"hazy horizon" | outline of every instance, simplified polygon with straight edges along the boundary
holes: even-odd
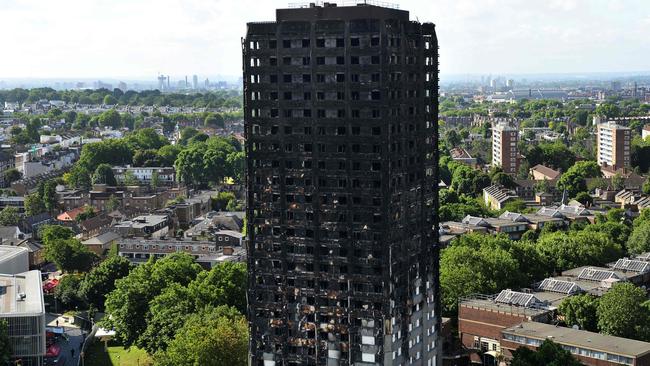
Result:
[[[0,79],[77,79],[100,78],[151,81],[160,73],[178,78],[198,74],[201,80],[210,75],[238,77],[241,73],[241,37],[245,34],[245,22],[274,20],[276,8],[287,7],[288,2],[240,0],[236,2],[199,0],[118,0],[111,2],[96,0],[65,0],[61,2],[44,2],[36,0],[0,0],[3,11],[0,33],[8,36],[3,39],[3,48],[12,52],[0,60]],[[650,43],[646,40],[650,31],[650,2],[642,0],[552,0],[541,3],[522,0],[489,0],[478,2],[470,0],[438,0],[426,1],[404,0],[399,2],[400,9],[411,11],[411,19],[436,23],[440,47],[440,67],[442,79],[475,75],[591,74],[596,73],[649,73],[645,55],[650,55]]]

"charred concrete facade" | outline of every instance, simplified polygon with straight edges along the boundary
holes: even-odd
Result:
[[[276,22],[249,23],[243,47],[248,200],[248,236],[250,349],[251,365],[440,365],[438,334],[440,327],[437,230],[438,134],[437,130],[438,48],[434,24],[409,21],[409,12],[371,5],[340,7],[326,3],[322,6],[277,10]]]

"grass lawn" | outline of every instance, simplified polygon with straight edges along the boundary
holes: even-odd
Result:
[[[133,347],[126,351],[121,345],[109,342],[108,347],[108,352],[104,352],[104,346],[103,342],[96,341],[87,350],[85,358],[85,364],[95,366],[149,366],[153,365],[153,361],[149,355],[143,350]]]

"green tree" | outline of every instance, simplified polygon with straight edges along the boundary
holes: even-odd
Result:
[[[598,298],[589,294],[581,294],[568,297],[562,301],[558,308],[559,314],[562,315],[567,326],[577,325],[581,329],[594,332],[598,332],[598,325],[597,310],[599,302]]]
[[[105,205],[106,211],[110,212],[116,210],[120,207],[120,201],[113,195],[111,195],[107,201]]]
[[[64,174],[63,178],[66,184],[75,188],[87,189],[91,187],[91,175],[89,170],[83,166],[75,164],[69,172]]]
[[[11,341],[9,337],[9,330],[8,323],[6,319],[2,319],[0,322],[0,364],[8,364],[11,358],[12,354],[11,345]]]
[[[181,130],[180,138],[178,142],[181,145],[186,145],[189,140],[190,139],[200,133],[197,129],[191,127],[187,127]]]
[[[639,254],[650,251],[650,220],[646,220],[635,226],[627,242],[627,248],[630,253],[635,254]],[[638,217],[635,221],[635,225],[639,219]]]
[[[642,190],[645,195],[650,195],[650,176],[647,178],[646,179],[644,183],[643,182]]]
[[[20,222],[20,217],[18,209],[14,207],[8,206],[0,211],[0,226],[15,226]]]
[[[177,283],[182,286],[186,286],[193,280],[202,269],[190,255],[177,253],[170,255],[156,261],[152,260],[138,266],[130,271],[129,275],[115,282],[115,289],[106,298],[105,304],[106,312],[110,317],[106,317],[105,326],[111,327],[116,330],[119,339],[128,347],[135,344],[147,326],[146,320],[149,316],[150,309],[149,303],[167,287],[173,283]]]
[[[545,259],[554,269],[559,271],[571,268],[587,265],[602,265],[615,260],[623,255],[623,251],[620,245],[614,242],[606,235],[600,232],[574,231],[568,232],[557,232],[541,235],[537,243],[537,248]]]
[[[93,305],[96,309],[103,311],[106,296],[115,289],[115,283],[117,280],[127,276],[134,266],[125,258],[121,256],[113,256],[109,257],[98,266],[92,269],[85,277],[79,288],[79,294],[89,305]]]
[[[580,192],[588,190],[587,189],[585,178],[597,178],[601,176],[600,168],[595,161],[578,161],[562,175],[558,181],[557,186],[561,189],[566,189],[570,197],[575,197]]]
[[[76,216],[75,221],[77,222],[81,222],[96,216],[96,213],[94,207],[90,206],[85,206],[83,211]]]
[[[509,239],[502,237],[490,237],[478,234],[468,234],[458,238],[448,247],[442,250],[440,262],[440,283],[444,313],[453,314],[457,311],[457,302],[460,297],[475,293],[494,293],[506,288],[518,287],[523,281],[519,265],[515,259],[504,247],[509,245]]]
[[[45,205],[43,201],[39,195],[35,193],[31,194],[25,195],[25,216],[29,217],[37,215],[45,211]]]
[[[146,150],[136,150],[136,151],[133,157],[133,166],[138,167],[155,167],[160,166],[159,158],[157,150],[153,149],[148,149]]]
[[[77,239],[57,239],[45,241],[44,252],[44,258],[48,261],[53,262],[60,271],[67,272],[77,271],[86,272],[91,268],[97,257],[91,252]]]
[[[69,274],[62,277],[59,283],[55,289],[54,295],[56,299],[62,303],[66,309],[73,309],[78,306],[83,306],[84,304],[83,298],[79,295],[79,288],[85,277],[82,275]]]
[[[588,193],[584,191],[580,192],[578,192],[574,199],[587,207],[591,206],[593,202],[593,197]]]
[[[128,170],[127,169],[123,175],[122,181],[120,183],[126,186],[135,186],[140,184],[140,182],[132,171]]]
[[[159,173],[156,171],[155,170],[152,174],[150,184],[153,189],[156,189],[160,184],[160,180]]]
[[[158,161],[160,162],[160,166],[166,166],[164,167],[174,166],[174,162],[176,161],[178,155],[182,149],[182,147],[178,145],[165,145],[160,148],[157,153],[158,157]]]
[[[110,95],[106,95],[103,100],[103,104],[106,105],[115,105],[119,102],[118,101],[114,96]]]
[[[53,179],[44,181],[38,184],[37,189],[39,195],[44,205],[46,211],[53,212],[58,209],[58,204],[56,186],[57,188],[57,181]]]
[[[602,333],[620,337],[628,338],[647,341],[649,337],[650,323],[650,310],[642,304],[647,300],[646,291],[628,282],[617,283],[601,297],[597,310],[598,322],[598,327]]]
[[[222,115],[218,113],[209,113],[204,120],[204,125],[207,127],[218,127],[223,128],[224,126],[224,119]]]
[[[625,179],[621,174],[617,173],[611,179],[612,183],[612,187],[616,190],[621,190],[625,188]]]
[[[22,173],[16,169],[14,168],[10,168],[3,173],[3,177],[5,182],[5,184],[10,184],[22,178]]]
[[[446,132],[445,137],[447,147],[451,148],[459,146],[461,142],[461,138],[457,131],[453,129],[451,129]]]
[[[112,168],[112,166],[108,164],[103,163],[98,165],[92,177],[92,184],[105,184],[109,186],[116,186],[117,184]]]
[[[157,150],[166,145],[170,142],[163,136],[157,133],[155,129],[151,128],[142,128],[144,129],[139,129],[132,133],[127,136],[126,139],[127,144],[135,151],[140,150]]]
[[[524,346],[520,346],[517,350],[513,351],[513,357],[510,363],[511,366],[579,366],[583,364],[575,359],[570,352],[566,350],[560,345],[548,339],[545,339],[536,351],[530,349]]]
[[[243,183],[245,178],[245,168],[246,156],[243,151],[239,151],[228,154],[226,160],[230,170],[229,174],[233,179],[237,183]]]
[[[58,225],[45,225],[40,228],[39,235],[45,245],[47,245],[52,242],[56,240],[67,240],[73,238],[74,232],[70,228]]]
[[[92,143],[84,145],[77,165],[84,167],[89,172],[94,172],[98,165],[103,163],[111,165],[126,165],[132,163],[133,155],[133,151],[124,139],[107,139],[100,142]]]
[[[199,309],[208,306],[212,306],[227,305],[235,308],[242,313],[246,313],[246,303],[247,273],[245,264],[241,263],[224,262],[222,264],[215,266],[209,271],[203,271],[197,276],[196,280],[191,283],[189,287],[192,299],[196,302],[196,308]]]
[[[495,174],[494,174],[491,179],[492,184],[498,184],[503,186],[507,188],[513,188],[515,187],[515,183],[511,176],[503,172],[499,172]]]
[[[225,211],[228,205],[231,201],[236,200],[234,193],[230,192],[225,192],[221,191],[215,196],[211,198],[212,204],[212,209],[216,211]]]
[[[156,362],[162,366],[192,366],[196,365],[213,366],[229,365],[238,366],[246,366],[248,357],[248,326],[245,318],[240,315],[236,315],[236,311],[222,308],[207,309],[188,318],[186,322],[169,345],[167,351],[156,355]]]
[[[100,126],[105,127],[109,127],[115,129],[119,128],[121,125],[121,117],[119,113],[113,109],[109,110],[101,113],[98,117],[98,122]]]

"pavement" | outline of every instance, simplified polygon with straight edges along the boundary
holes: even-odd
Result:
[[[84,339],[85,331],[82,331],[78,324],[71,323],[70,317],[59,315],[61,314],[52,314],[48,313],[46,316],[46,324],[50,327],[56,327],[57,325],[64,328],[67,337],[61,339],[58,344],[61,348],[61,357],[65,362],[56,365],[58,366],[77,366],[79,362],[79,352]]]

